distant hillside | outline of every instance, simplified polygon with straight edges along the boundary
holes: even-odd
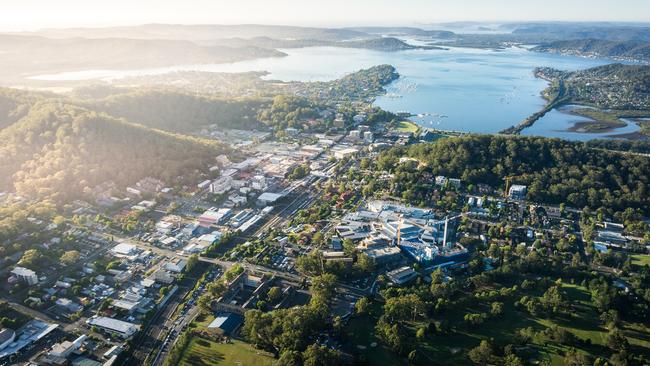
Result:
[[[568,72],[547,68],[540,68],[535,71],[537,75],[551,81],[563,80],[565,87],[565,93],[566,103],[585,103],[608,109],[629,110],[650,110],[650,66],[634,65],[611,64],[594,68],[572,72]]]
[[[385,92],[385,86],[396,80],[400,76],[395,68],[391,65],[378,65],[367,69],[363,69],[350,74],[346,75],[339,79],[325,82],[320,82],[300,83],[301,89],[300,94],[327,101],[348,100],[371,100]]]
[[[621,59],[646,61],[650,61],[650,42],[644,41],[611,41],[595,39],[581,39],[577,40],[560,41],[545,43],[532,49],[533,51],[563,54],[568,54],[591,57],[605,57]]]
[[[63,203],[78,197],[85,188],[91,188],[106,181],[112,181],[123,187],[147,176],[159,178],[171,185],[183,182],[179,176],[187,177],[195,174],[196,170],[208,166],[218,154],[226,149],[219,143],[168,133],[134,124],[86,109],[55,101],[44,100],[35,104],[23,118],[0,132],[0,185],[0,189],[14,190],[21,195],[34,198],[49,198]]]
[[[14,123],[26,115],[29,111],[32,105],[44,98],[42,93],[31,92],[5,88],[0,88],[0,130]]]
[[[413,49],[441,49],[440,47],[422,46],[415,46],[393,37],[374,37],[357,40],[343,41],[334,41],[307,39],[275,39],[267,37],[257,37],[249,39],[238,38],[218,40],[213,44],[234,47],[243,47],[250,46],[262,48],[298,48],[320,46],[324,46],[350,48],[369,49],[388,52]]]
[[[441,49],[443,48],[432,46],[423,47],[419,46],[414,46],[396,38],[390,37],[384,37],[380,38],[376,38],[364,40],[344,42],[339,42],[335,45],[339,47],[356,48],[362,48],[383,51],[390,51],[388,52],[396,51],[414,49],[420,49],[424,48],[429,49]]]
[[[88,28],[47,29],[36,32],[34,34],[48,37],[59,38],[81,37],[90,38],[111,38],[115,37],[137,39],[157,39],[186,40],[198,42],[212,41],[216,39],[233,38],[242,38],[267,37],[279,39],[305,39],[334,41],[367,37],[366,33],[347,29],[340,29],[269,25],[257,25],[253,24],[237,25],[187,25],[165,24],[149,24],[145,25],[120,27]]]
[[[518,25],[512,34],[518,36],[541,36],[545,38],[554,38],[558,40],[587,39],[596,39],[614,41],[635,41],[650,42],[650,27],[644,26],[627,26],[605,23],[579,23],[551,22],[549,23],[531,23]]]
[[[100,111],[154,128],[181,133],[193,133],[208,125],[216,124],[222,127],[243,129],[259,127],[256,117],[258,110],[269,102],[259,99],[224,99],[188,93],[171,89],[156,89],[139,88],[135,89],[125,89],[118,93],[96,100],[87,101],[84,105],[94,110]]]
[[[252,47],[201,46],[192,42],[179,40],[149,40],[114,38],[92,39],[77,38],[63,39],[53,39],[32,36],[0,35],[0,79],[16,80],[27,75],[93,69],[122,69],[160,67],[183,64],[231,62],[262,57],[285,56],[281,51]]]
[[[346,29],[363,33],[396,36],[416,36],[425,37],[442,38],[446,39],[455,37],[455,33],[450,31],[434,30],[425,30],[413,27],[351,27]]]

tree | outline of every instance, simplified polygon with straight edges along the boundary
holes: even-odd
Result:
[[[311,344],[303,353],[303,366],[336,366],[340,365],[341,361],[341,354],[339,351],[330,349],[324,346],[319,346],[315,344]]]
[[[611,349],[615,351],[627,351],[629,348],[629,343],[627,339],[621,331],[615,326],[608,334],[607,339],[607,346]]]
[[[503,365],[506,366],[522,366],[524,365],[522,359],[516,355],[512,353],[505,355]]]
[[[310,289],[313,298],[319,298],[328,303],[332,300],[335,294],[336,278],[337,277],[332,274],[327,273],[320,276],[316,276],[312,278],[311,282],[312,282]]]
[[[394,351],[399,353],[403,351],[404,347],[404,339],[400,331],[398,324],[389,324],[385,319],[383,315],[376,324],[375,330],[378,337],[388,346]]]
[[[211,305],[213,298],[209,293],[205,293],[199,297],[198,302],[199,307],[204,311],[208,312],[212,311],[211,306]]]
[[[291,350],[284,350],[280,355],[278,360],[278,364],[284,366],[302,366],[303,362],[302,361],[302,356],[300,352]]]
[[[360,315],[364,315],[368,313],[370,303],[368,298],[366,297],[361,297],[363,298],[358,299],[356,303],[355,304],[355,308],[356,314]]]
[[[72,251],[67,251],[63,254],[61,256],[59,260],[64,264],[66,265],[70,265],[75,263],[79,261],[80,257],[80,253],[79,252],[75,250],[70,250]]]
[[[280,287],[276,286],[274,286],[268,289],[267,296],[268,300],[272,303],[276,302],[281,298],[282,294]]]
[[[351,240],[347,238],[343,240],[342,245],[346,256],[352,256],[356,253],[357,249],[356,248],[356,244]]]
[[[572,347],[566,351],[564,359],[564,365],[569,366],[580,366],[589,365],[589,361],[586,355]]]
[[[409,362],[412,364],[416,363],[416,362],[418,358],[418,354],[417,350],[411,350],[413,351],[409,352],[408,357]]]
[[[355,267],[359,269],[361,271],[367,273],[371,273],[375,270],[375,265],[374,260],[367,255],[365,254],[361,254],[357,256],[357,260],[355,264]]]
[[[417,329],[416,334],[416,338],[419,340],[425,339],[424,338],[426,334],[426,331],[424,327],[421,327]]]
[[[468,356],[472,362],[478,365],[488,365],[491,361],[493,357],[493,352],[492,345],[487,340],[482,340],[478,346],[472,349],[468,352]]]
[[[41,253],[38,249],[27,249],[23,254],[23,255],[17,264],[19,266],[27,267],[31,268],[35,268],[38,263],[43,259],[43,255]]]
[[[491,304],[491,308],[490,313],[491,315],[496,317],[500,317],[503,313],[504,304],[501,302],[494,302]]]
[[[185,268],[186,272],[190,272],[195,268],[198,263],[199,258],[197,254],[193,254],[188,257],[187,263]]]
[[[541,303],[545,306],[546,310],[555,313],[559,312],[560,310],[566,303],[564,296],[560,290],[560,286],[552,286],[545,292],[541,299]]]
[[[425,311],[425,304],[417,294],[409,294],[405,295],[388,298],[383,308],[384,310],[384,317],[391,322],[400,322],[417,320],[416,319],[419,315]]]
[[[273,352],[276,356],[281,352],[274,343],[274,338],[276,335],[276,331],[272,326],[273,320],[272,313],[264,313],[259,310],[250,310],[245,313],[245,319],[241,331],[248,341],[258,347]]]

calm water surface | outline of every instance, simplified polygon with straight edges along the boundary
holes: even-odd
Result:
[[[388,93],[375,101],[378,106],[394,112],[409,112],[416,115],[413,120],[425,127],[483,133],[493,133],[516,124],[542,107],[544,103],[539,94],[548,83],[533,76],[533,69],[538,66],[547,66],[565,70],[576,70],[607,64],[609,60],[601,60],[530,52],[521,48],[512,48],[501,51],[463,48],[452,48],[448,50],[414,50],[390,52],[329,47],[311,47],[299,49],[282,49],[289,56],[280,58],[268,58],[225,64],[197,65],[187,65],[156,69],[119,71],[113,70],[94,70],[38,76],[34,79],[61,80],[106,79],[137,75],[156,74],[184,70],[223,72],[267,71],[271,73],[266,78],[287,81],[322,81],[331,80],[360,69],[382,64],[390,64],[396,67],[401,76],[399,80],[387,87]],[[565,131],[578,118],[558,111],[552,111],[540,123],[524,133],[529,134],[576,139],[594,138],[583,134]]]

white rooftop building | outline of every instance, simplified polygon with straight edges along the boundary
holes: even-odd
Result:
[[[137,247],[134,245],[126,243],[120,243],[115,246],[115,247],[111,249],[111,253],[116,256],[120,257],[127,257],[135,255],[137,252]]]
[[[98,327],[107,331],[117,334],[123,338],[129,338],[139,330],[140,326],[135,324],[119,320],[112,318],[99,316],[95,316],[87,320],[87,324]]]
[[[34,285],[38,283],[38,277],[36,273],[32,270],[22,267],[17,266],[10,272],[14,275],[20,280],[26,283],[31,286],[32,285]]]

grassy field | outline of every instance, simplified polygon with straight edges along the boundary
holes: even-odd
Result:
[[[520,329],[530,327],[538,332],[555,325],[564,328],[580,338],[591,340],[591,345],[577,345],[579,351],[595,356],[609,355],[605,346],[607,337],[607,329],[600,324],[598,311],[592,305],[590,292],[585,287],[569,284],[563,284],[562,288],[573,307],[571,311],[559,316],[549,318],[535,317],[524,311],[515,308],[512,301],[505,301],[504,306],[504,317],[497,319],[491,319],[476,328],[456,327],[448,334],[431,334],[419,344],[419,355],[423,358],[422,364],[450,365],[468,364],[467,352],[478,345],[481,340],[489,340],[502,347],[507,344],[516,344],[516,334]],[[370,364],[405,365],[407,361],[381,345],[374,335],[374,325],[377,319],[375,311],[373,316],[354,318],[349,322],[345,330],[345,335],[352,349],[365,357]],[[535,363],[545,359],[558,366],[563,365],[563,354],[568,347],[550,340],[542,335],[538,335],[520,352],[527,362]],[[650,349],[650,328],[625,323],[622,328],[634,352],[647,354]],[[440,319],[449,320],[450,324],[462,324],[462,316],[470,311],[474,313],[490,311],[486,303],[480,303],[470,308],[452,309],[441,315]],[[418,324],[413,324],[413,332]],[[372,342],[378,343],[372,348]],[[643,260],[650,261],[650,257]]]
[[[631,256],[632,258],[632,264],[635,265],[642,266],[646,266],[646,265],[650,266],[650,255],[636,254]]]
[[[407,365],[406,360],[396,354],[389,349],[382,346],[380,342],[375,336],[374,331],[375,319],[367,316],[351,319],[345,329],[345,339],[354,350],[365,357],[369,365]]]
[[[413,122],[409,121],[400,121],[394,131],[401,133],[415,133],[419,130],[419,126]]]
[[[626,123],[620,120],[619,116],[615,113],[600,110],[596,109],[586,108],[578,108],[571,111],[574,114],[593,119],[594,121],[599,122],[610,128],[625,127]]]
[[[623,118],[633,119],[641,128],[640,132],[646,135],[650,135],[650,122],[649,122],[640,118],[650,117],[650,111],[608,110],[585,108],[578,108],[571,111],[572,114],[592,119],[594,121],[581,122],[576,124],[576,128],[580,128],[586,132],[599,132],[611,130],[625,126],[627,122],[620,120]]]
[[[258,350],[246,343],[239,341],[233,341],[233,343],[223,344],[214,342],[197,337],[193,337],[181,358],[180,365],[185,366],[203,366],[226,365],[233,365],[246,366],[250,365],[259,366],[272,366],[275,360],[271,355]]]

